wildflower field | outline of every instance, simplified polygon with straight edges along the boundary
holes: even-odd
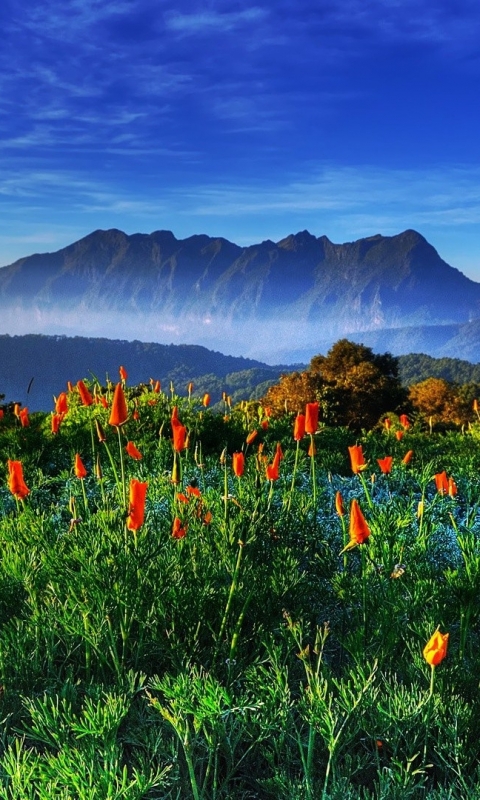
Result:
[[[393,416],[361,436],[346,428],[324,427],[317,403],[308,404],[301,414],[274,418],[257,403],[231,408],[226,396],[222,414],[209,410],[209,398],[162,391],[159,382],[131,388],[123,367],[116,387],[80,382],[57,396],[51,415],[17,408],[0,413],[0,799],[98,800],[171,798],[177,800],[283,800],[480,797],[480,425],[474,415],[468,430],[440,434],[420,431],[406,416]]]

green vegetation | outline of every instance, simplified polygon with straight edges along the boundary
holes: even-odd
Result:
[[[0,421],[0,719],[0,799],[65,799],[280,800],[424,798],[458,800],[480,794],[480,701],[477,690],[480,659],[480,424],[472,410],[467,428],[438,434],[392,412],[389,424],[360,430],[315,421],[315,406],[308,408],[314,431],[304,436],[294,413],[275,416],[263,403],[234,404],[225,396],[220,415],[205,407],[193,394],[183,399],[152,384],[130,387],[127,382],[103,388],[94,382],[59,395],[53,415],[8,410]],[[448,637],[448,649],[423,652],[436,630]]]

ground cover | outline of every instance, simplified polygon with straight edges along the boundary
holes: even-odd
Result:
[[[57,398],[53,415],[8,413],[0,421],[0,677],[1,687],[0,798],[193,798],[205,800],[227,798],[459,798],[479,796],[480,707],[478,698],[480,597],[479,428],[439,435],[418,431],[401,417],[358,436],[346,428],[326,428],[311,405],[305,418],[269,418],[268,409],[247,405],[232,409],[226,397],[223,415],[209,412],[208,399],[162,391],[158,384],[130,388],[125,374],[116,387],[79,384]]]

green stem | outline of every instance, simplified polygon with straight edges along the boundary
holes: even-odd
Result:
[[[124,464],[123,449],[122,444],[120,427],[117,426],[118,439],[119,443],[120,465],[121,475],[121,481],[123,504],[125,510],[127,503],[126,498],[126,492],[125,477]]]
[[[300,440],[297,440],[296,452],[291,484],[288,502],[287,506],[287,510],[290,511],[295,482],[296,474],[298,466],[299,454],[300,444]]]
[[[363,472],[359,471],[358,475],[362,484],[370,509],[372,510],[374,509],[374,505],[364,477]]]
[[[238,582],[244,546],[244,542],[239,541],[239,548],[229,593],[228,599],[222,620],[214,655],[213,659],[213,663],[215,663],[218,652],[225,630],[229,614]]]

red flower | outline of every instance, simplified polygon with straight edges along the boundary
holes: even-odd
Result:
[[[142,459],[142,455],[135,445],[132,441],[128,441],[127,445],[126,446],[126,451],[130,457],[136,460],[140,460]]]
[[[30,492],[29,488],[26,486],[23,475],[23,467],[21,461],[8,460],[8,469],[9,473],[8,482],[8,488],[13,495],[19,499],[23,500]]]
[[[153,388],[153,392],[156,393],[160,393],[161,389],[161,384],[159,380],[157,380],[154,385]]]
[[[77,381],[77,387],[80,397],[81,401],[84,406],[89,406],[93,404],[93,398],[90,392],[82,380]]]
[[[62,392],[56,400],[55,406],[55,410],[57,414],[63,414],[67,413],[68,409],[68,405],[67,396],[66,392]]]
[[[127,520],[127,528],[134,531],[138,530],[143,524],[144,521],[146,494],[148,486],[148,482],[141,482],[136,479],[131,479],[130,483],[129,498],[129,510]]]
[[[28,407],[25,407],[20,410],[19,415],[20,422],[22,427],[28,427],[30,423],[29,418],[29,414]]]
[[[442,634],[437,629],[425,646],[423,651],[423,655],[428,664],[429,664],[433,667],[437,666],[446,657],[449,635],[450,633]]]
[[[377,459],[377,463],[378,463],[383,474],[390,474],[392,468],[393,458],[392,456],[387,456],[382,459]]]
[[[172,537],[175,539],[181,539],[185,537],[187,531],[188,525],[182,522],[179,517],[175,517],[173,522],[172,531]]]
[[[305,415],[301,414],[297,414],[297,416],[295,420],[294,427],[293,437],[295,441],[300,441],[304,437],[305,433],[305,426],[306,420]]]
[[[109,421],[109,424],[113,426],[119,427],[127,421],[128,417],[128,410],[123,388],[121,383],[118,383],[115,389]]]
[[[410,428],[410,423],[407,415],[406,414],[402,414],[401,416],[400,414],[399,420],[400,424],[406,429]]]
[[[359,505],[357,500],[353,498],[350,509],[350,518],[349,533],[350,541],[341,552],[341,554],[347,550],[351,549],[360,544],[363,544],[370,535],[370,530]]]
[[[128,374],[124,367],[120,365],[119,370],[119,374],[122,381],[126,381],[128,378]]]
[[[232,461],[233,471],[236,476],[239,477],[243,476],[245,461],[243,452],[235,452],[232,457]]]
[[[305,423],[305,432],[308,434],[314,434],[317,430],[318,426],[319,406],[319,402],[315,402],[306,404]]]
[[[404,431],[398,430],[395,433],[396,438],[399,442],[403,437],[404,435]]]
[[[361,445],[355,445],[348,448],[350,456],[352,472],[357,475],[361,470],[362,472],[367,466],[364,457],[362,447]]]
[[[0,418],[1,420],[4,416],[4,410],[2,409],[0,409]]]
[[[79,454],[77,453],[75,456],[74,470],[76,478],[82,479],[87,476],[87,471],[85,467]]]

